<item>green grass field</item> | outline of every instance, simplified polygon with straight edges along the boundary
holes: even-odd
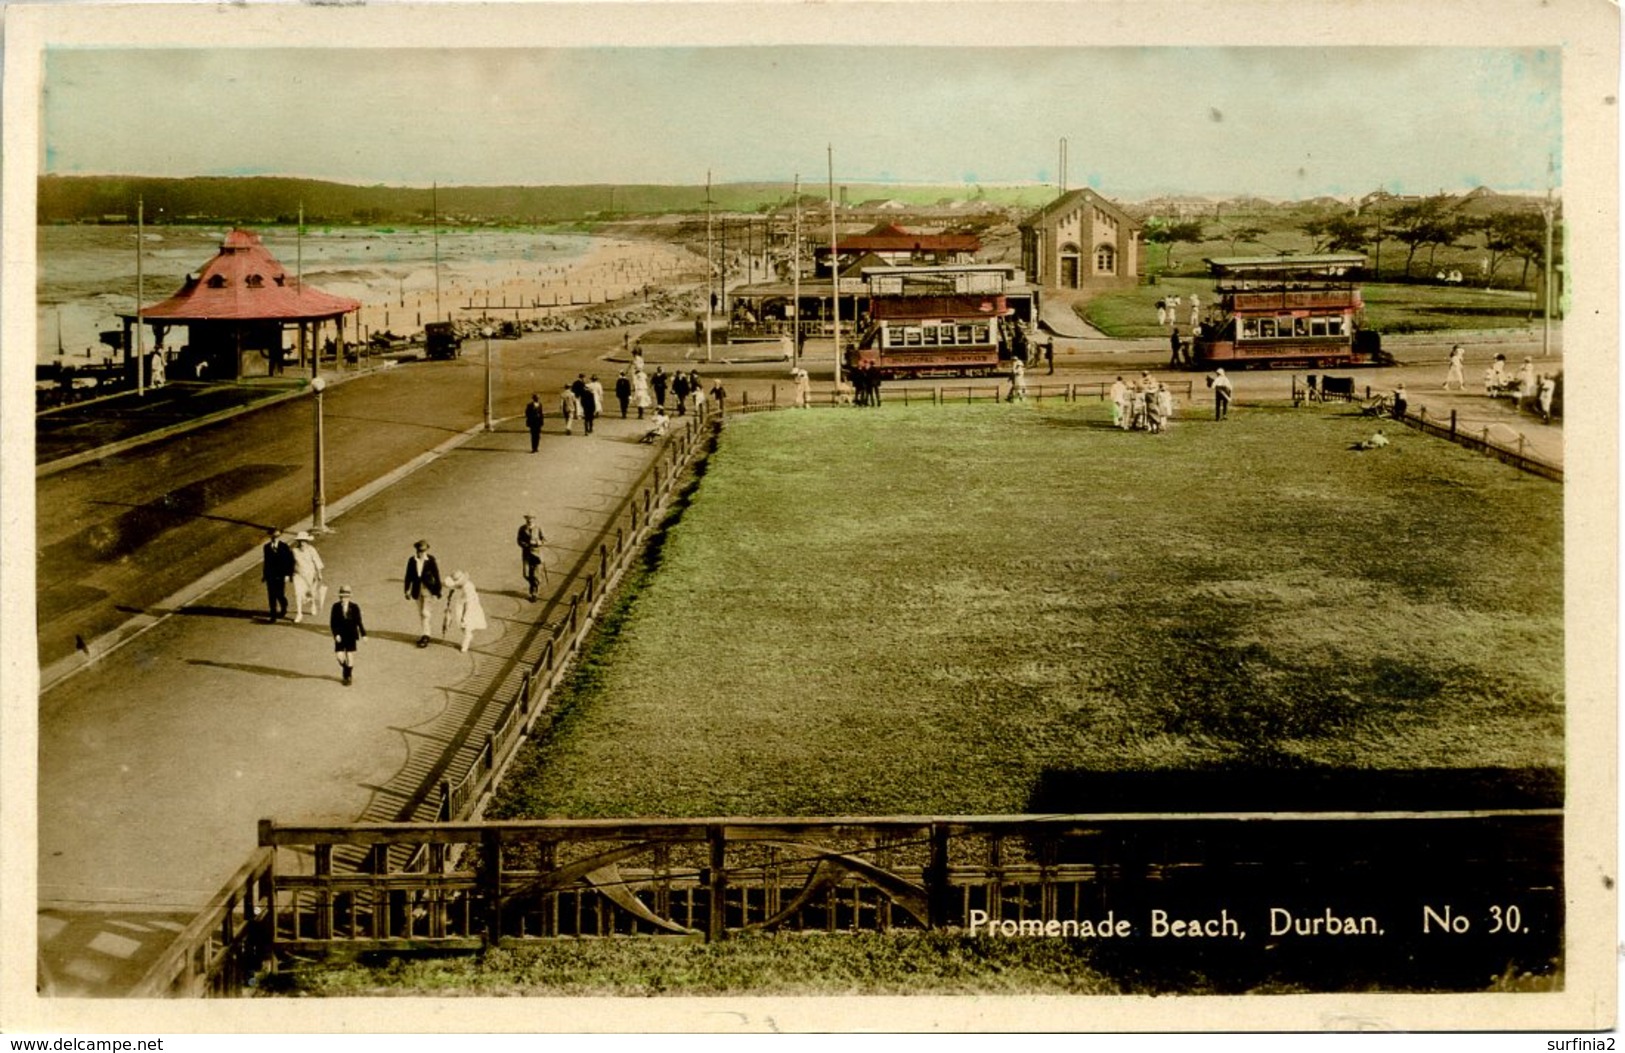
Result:
[[[1560,769],[1563,759],[1562,488],[1402,428],[1383,452],[1349,452],[1371,423],[1338,408],[1242,407],[1226,423],[1211,422],[1201,404],[1162,437],[1110,429],[1103,404],[1043,404],[772,414],[730,420],[691,504],[626,594],[563,696],[552,734],[511,768],[489,817],[1005,813],[1090,807],[1090,800],[1054,801],[1043,790],[1085,773]]]

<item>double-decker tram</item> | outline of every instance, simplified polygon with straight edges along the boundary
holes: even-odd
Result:
[[[1362,327],[1364,306],[1358,281],[1367,259],[1361,253],[1335,253],[1296,256],[1211,258],[1206,261],[1215,280],[1215,298],[1192,342],[1191,364],[1195,368],[1322,368],[1391,364],[1393,358],[1381,349],[1380,333]]]
[[[941,375],[986,375],[999,371],[1005,345],[1004,331],[1013,312],[1003,291],[1004,274],[996,267],[937,268],[878,268],[864,271],[869,291],[866,316],[859,321],[857,346],[845,355],[848,368],[876,368],[885,379]]]

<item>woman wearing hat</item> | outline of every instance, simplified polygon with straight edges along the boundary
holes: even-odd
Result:
[[[302,621],[308,599],[312,617],[318,616],[320,608],[325,602],[326,587],[323,581],[324,564],[312,541],[311,534],[301,531],[294,537],[293,556],[294,569],[292,578],[295,600],[294,623]]]
[[[334,650],[342,670],[343,684],[347,686],[352,682],[354,655],[360,640],[366,635],[359,607],[351,601],[352,590],[347,584],[339,588],[337,602],[331,607],[330,626],[334,640]]]
[[[475,585],[464,571],[458,569],[447,582],[449,592],[442,632],[451,624],[459,625],[463,631],[459,650],[466,653],[470,647],[474,633],[488,626]]]

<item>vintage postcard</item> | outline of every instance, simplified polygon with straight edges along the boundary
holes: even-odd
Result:
[[[1616,1027],[1619,18],[1609,3],[918,3],[10,4],[5,39],[4,497],[4,1027],[15,1034],[787,1031],[1604,1032]]]

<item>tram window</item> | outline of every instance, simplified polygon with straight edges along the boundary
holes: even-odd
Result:
[[[1307,336],[1309,332],[1308,319],[1303,317],[1298,317],[1293,320],[1293,334],[1296,336]]]
[[[923,330],[923,343],[927,346],[938,346],[938,327],[933,326],[925,326]]]
[[[921,330],[916,327],[909,327],[904,330],[905,340],[906,345],[911,346],[920,346],[921,342]]]
[[[955,331],[955,327],[951,324],[940,326],[940,343],[944,345],[951,345],[954,343]]]
[[[988,325],[984,323],[974,325],[974,343],[979,344],[986,344],[990,342],[989,329]]]
[[[1258,336],[1265,338],[1272,338],[1276,336],[1276,321],[1272,318],[1258,319]]]
[[[1342,336],[1344,333],[1344,319],[1340,316],[1328,318],[1328,335],[1335,336]]]
[[[1258,319],[1247,318],[1241,320],[1242,326],[1242,339],[1254,339],[1260,336]]]
[[[1315,316],[1310,319],[1311,331],[1311,335],[1317,337],[1323,337],[1328,335],[1328,319],[1321,316]]]

